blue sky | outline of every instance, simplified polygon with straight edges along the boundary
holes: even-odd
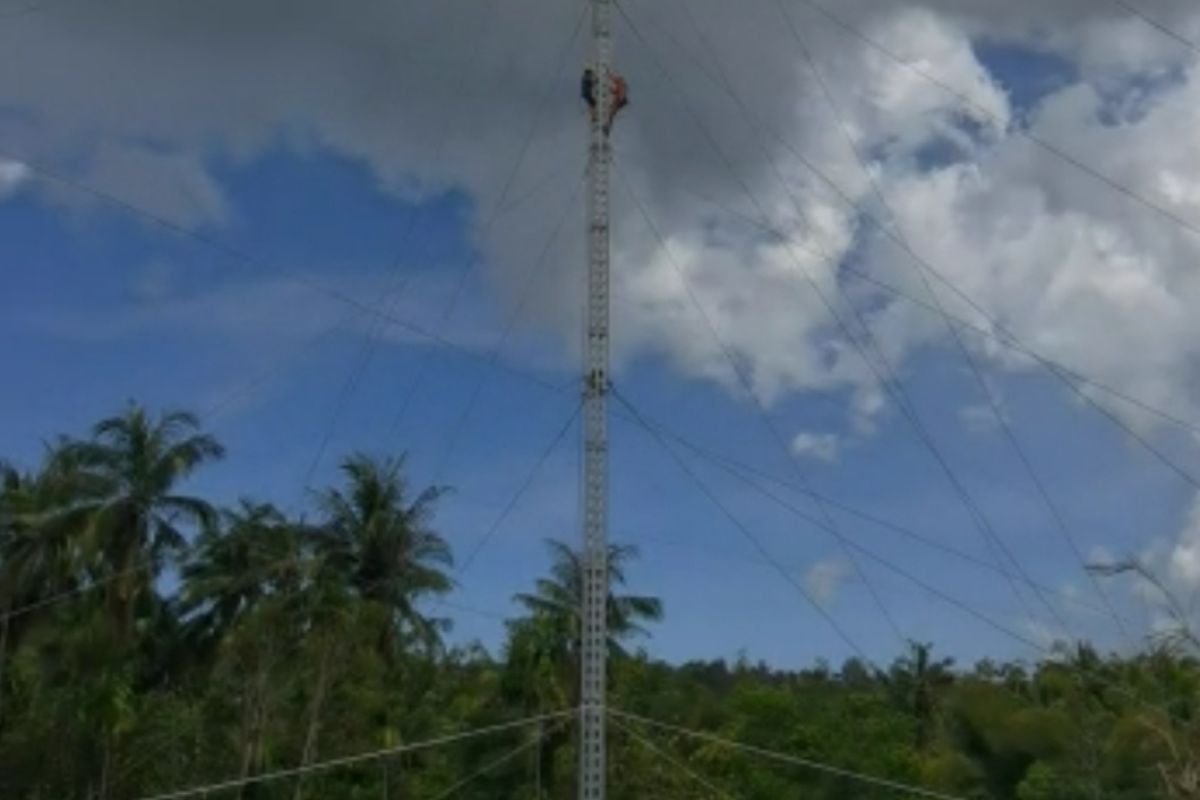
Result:
[[[200,208],[186,226],[254,257],[249,263],[106,202],[32,176],[0,199],[0,330],[7,388],[0,395],[0,457],[35,465],[43,442],[60,433],[78,434],[132,398],[152,408],[193,409],[229,448],[226,460],[198,475],[192,489],[225,503],[247,494],[298,512],[306,509],[304,478],[321,487],[337,481],[337,461],[351,451],[407,455],[413,483],[451,485],[437,524],[462,556],[492,527],[577,406],[570,325],[581,298],[572,291],[583,269],[577,246],[584,226],[574,162],[533,154],[511,196],[531,198],[499,219],[496,238],[479,228],[496,193],[453,178],[417,193],[397,189],[404,170],[314,136],[301,146],[281,127],[276,137],[243,153],[227,142],[188,150],[220,202],[184,185],[185,208]],[[870,658],[886,662],[900,646],[850,559],[828,533],[799,520],[718,467],[678,450],[703,482],[760,543],[753,544],[646,433],[620,417],[613,422],[613,540],[636,543],[644,555],[631,570],[632,590],[662,595],[668,615],[644,646],[671,660],[746,655],[786,666],[847,657],[850,649],[782,576],[808,588]],[[864,418],[853,409],[871,393],[860,367],[832,367],[827,378],[787,378],[757,401],[747,400],[717,362],[691,352],[710,332],[694,323],[659,342],[644,334],[665,321],[650,315],[621,349],[616,381],[622,395],[673,432],[793,484],[805,480],[823,494],[987,561],[991,551],[936,460],[890,400]],[[1042,369],[1007,362],[970,339],[1004,414],[1085,555],[1135,554],[1180,535],[1194,490]],[[957,349],[932,318],[914,324],[903,344],[885,338],[909,397],[946,460],[1030,578],[1097,606],[1097,598],[1000,427],[982,410],[985,399]],[[452,601],[500,616],[546,567],[542,539],[578,537],[578,430],[572,427],[465,575]],[[873,553],[1020,635],[1041,640],[1047,613],[1023,587],[1020,600],[1004,578],[835,509],[836,527]],[[905,637],[930,641],[962,659],[1036,656],[1034,651],[859,553],[860,568]],[[1015,125],[1037,124],[1041,103],[1083,80],[1083,69],[1062,52],[971,34],[969,52],[1010,101]],[[376,321],[316,287],[389,308],[462,346],[454,350]],[[1068,601],[1060,609],[1072,635],[1124,647],[1111,619]],[[492,617],[455,610],[454,641],[499,644],[502,625]],[[1137,430],[1188,468],[1196,468],[1196,448],[1176,429],[1147,425]],[[915,142],[919,171],[905,179],[922,180],[980,152],[927,160],[944,128]],[[651,167],[651,110],[622,144],[633,150],[628,170]],[[845,251],[881,277],[903,281],[903,268],[860,241]],[[831,437],[836,453],[789,455],[790,437],[803,430]],[[1147,613],[1119,585],[1113,588],[1117,604],[1140,627]],[[527,279],[535,308],[504,332]],[[808,347],[781,330],[762,352]],[[750,345],[733,333],[756,376],[770,372]],[[828,320],[805,334],[808,342],[840,338]],[[803,495],[773,488],[809,514],[824,513]],[[615,249],[631,261],[650,252],[644,241]],[[670,233],[685,211],[661,206]],[[465,289],[451,316],[443,312],[461,279]],[[179,143],[152,143],[147,151],[178,154]],[[785,440],[778,440],[761,419],[760,401]],[[23,100],[0,96],[0,109],[20,110]],[[880,316],[878,335],[886,338],[896,320]],[[567,221],[538,260],[562,213]],[[85,126],[54,132],[87,139]],[[981,159],[1004,159],[994,141]],[[639,266],[621,267],[636,285]],[[562,140],[583,130],[575,118]],[[812,300],[796,296],[798,316]],[[618,221],[635,214],[625,200]]]

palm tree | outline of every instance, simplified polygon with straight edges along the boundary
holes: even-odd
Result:
[[[583,571],[582,558],[578,552],[560,541],[550,540],[547,545],[551,552],[552,562],[550,576],[537,580],[535,593],[520,593],[514,598],[530,612],[531,617],[546,620],[560,636],[567,653],[573,657],[580,645],[581,625],[580,621],[583,592]],[[608,551],[608,576],[610,588],[607,605],[608,645],[613,654],[624,655],[622,643],[630,638],[648,633],[642,623],[660,621],[663,612],[661,600],[647,596],[613,594],[612,587],[626,586],[625,564],[639,556],[637,548],[629,545],[610,545]]]
[[[344,488],[327,490],[317,498],[324,519],[316,530],[316,548],[325,573],[335,578],[335,584],[349,587],[358,598],[385,609],[389,620],[380,645],[390,654],[399,645],[415,640],[429,647],[438,644],[446,622],[425,616],[418,605],[423,599],[448,593],[454,585],[446,571],[454,564],[450,547],[431,526],[437,502],[447,491],[439,487],[426,488],[410,500],[409,490],[403,477],[404,458],[375,459],[359,453],[345,460],[341,468],[347,482]]]
[[[71,588],[70,583],[78,578],[80,533],[86,518],[79,505],[97,498],[99,489],[82,471],[68,442],[61,442],[47,448],[42,469],[27,474],[7,465],[0,465],[0,593],[10,601],[35,602],[46,595]]]
[[[19,648],[26,635],[35,632],[44,617],[54,618],[63,598],[84,599],[85,595],[76,591],[88,587],[94,576],[89,574],[87,538],[91,505],[104,495],[108,482],[85,470],[76,445],[63,439],[48,448],[40,471],[25,474],[7,466],[0,472],[0,614],[0,694],[4,688],[4,668],[8,655]],[[50,684],[70,685],[88,698],[75,712],[86,716],[115,695],[107,690],[120,684],[103,660],[105,648],[95,646],[103,637],[93,637],[94,629],[87,624],[88,611],[85,599],[84,614],[73,618],[73,626],[59,629],[56,636],[45,640],[44,659],[55,667],[39,676]],[[100,750],[105,766],[111,752],[106,727]],[[71,669],[73,659],[83,653],[85,669]]]
[[[389,662],[412,641],[431,649],[438,647],[446,622],[425,615],[419,605],[423,599],[448,593],[454,585],[446,571],[454,564],[450,547],[431,526],[437,501],[447,490],[432,486],[411,497],[403,476],[404,458],[377,459],[358,453],[346,459],[341,466],[346,485],[321,492],[316,498],[322,519],[310,532],[316,566],[304,594],[313,665],[300,763],[307,766],[317,755],[318,737],[326,702],[337,679],[339,649],[347,642],[347,633],[356,627],[374,637],[380,654]],[[300,800],[304,794],[303,776],[296,781],[293,798]]]
[[[578,698],[577,668],[581,638],[581,615],[583,592],[583,561],[578,552],[560,541],[548,540],[552,560],[550,576],[537,580],[534,593],[520,593],[514,597],[530,614],[510,624],[508,649],[509,681],[523,701],[541,711],[561,707],[568,698]],[[608,577],[610,589],[607,602],[608,648],[614,655],[625,655],[621,642],[648,633],[643,624],[662,619],[662,602],[654,597],[613,593],[612,588],[626,586],[625,565],[639,554],[634,546],[609,545],[608,554]],[[556,753],[569,741],[569,732],[560,730],[546,734],[538,747],[536,758],[549,786],[555,786]]]
[[[45,584],[50,576],[49,562],[60,562],[60,557],[50,549],[38,546],[46,543],[46,539],[37,536],[37,522],[41,509],[37,476],[23,473],[4,463],[0,468],[0,613],[26,601],[28,593],[33,586]]]
[[[83,574],[81,531],[85,528],[86,511],[81,507],[98,496],[98,487],[82,471],[69,446],[62,442],[48,447],[40,471],[25,473],[7,465],[0,465],[0,612],[20,607],[32,608],[48,598],[78,588],[87,577]],[[22,613],[22,623],[31,622],[28,615]]]
[[[897,660],[891,671],[891,685],[899,700],[913,716],[916,722],[914,745],[918,751],[924,752],[931,744],[940,704],[940,693],[955,680],[952,670],[954,659],[946,658],[934,661],[931,657],[932,644],[909,641],[909,655]]]
[[[13,549],[21,528],[21,498],[24,493],[24,476],[7,464],[0,462],[0,719],[2,717],[5,682],[5,669],[9,647],[9,634],[11,622],[11,612],[17,602],[16,598],[20,596],[20,572],[14,568]]]
[[[296,660],[306,633],[311,633],[309,611],[312,604],[306,593],[315,566],[301,526],[290,523],[274,505],[242,499],[236,508],[222,511],[219,525],[204,531],[182,572],[183,584],[179,607],[192,639],[213,653],[213,670],[228,681],[227,696],[234,698],[241,717],[238,733],[239,778],[246,779],[263,767],[268,729],[277,712],[281,694],[280,677],[288,673],[284,665]],[[249,787],[241,786],[237,797],[248,797]]]
[[[242,499],[237,508],[221,511],[219,526],[205,530],[198,540],[194,553],[182,570],[183,585],[180,610],[189,621],[189,627],[200,638],[213,643],[270,596],[294,594],[300,589],[306,567],[302,538],[298,526],[290,524],[279,510],[271,504]]]
[[[87,543],[102,571],[96,578],[108,582],[107,603],[123,640],[131,634],[136,603],[151,596],[154,581],[168,559],[178,557],[188,546],[182,523],[190,523],[200,530],[213,523],[216,515],[211,505],[200,499],[176,493],[178,485],[204,464],[222,457],[225,451],[213,437],[200,432],[197,417],[184,412],[169,412],[152,419],[143,408],[131,404],[122,414],[101,421],[94,427],[92,440],[72,445],[72,455],[92,479],[104,487],[98,498],[85,505],[89,518]]]

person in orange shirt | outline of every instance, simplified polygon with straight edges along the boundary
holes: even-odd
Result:
[[[615,74],[611,76],[610,89],[611,100],[607,119],[605,120],[604,131],[606,135],[610,133],[612,125],[618,113],[629,104],[627,83],[623,77]],[[594,119],[597,104],[596,89],[596,75],[594,69],[587,67],[583,74],[581,84],[581,95],[587,104]]]
[[[610,87],[611,97],[611,101],[609,111],[609,115],[604,128],[606,135],[610,132],[613,123],[618,113],[629,104],[627,83],[623,77],[613,74]]]

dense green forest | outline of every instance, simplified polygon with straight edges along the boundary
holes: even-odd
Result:
[[[155,415],[132,406],[79,438],[63,438],[48,446],[42,464],[5,465],[0,481],[0,797],[10,800],[111,800],[159,796],[190,787],[231,780],[229,787],[194,796],[220,798],[566,798],[574,796],[572,719],[552,715],[573,705],[579,578],[577,555],[566,545],[551,543],[545,578],[516,598],[525,616],[509,621],[502,650],[448,647],[439,601],[453,602],[455,558],[436,526],[443,489],[408,486],[401,459],[353,455],[343,461],[340,484],[315,493],[303,519],[290,519],[272,505],[246,499],[227,509],[183,493],[189,477],[220,462],[224,449],[187,413]],[[1036,666],[988,663],[959,668],[920,643],[882,671],[858,661],[788,673],[745,662],[661,664],[637,650],[665,611],[656,599],[626,594],[622,569],[637,553],[615,548],[610,602],[613,706],[630,713],[810,761],[961,797],[1067,800],[1200,796],[1200,667],[1177,637],[1127,658],[1104,657],[1081,645]],[[612,798],[880,798],[912,795],[617,717],[611,732]],[[427,748],[406,746],[543,715],[546,720]],[[280,777],[270,773],[380,750],[392,754]]]

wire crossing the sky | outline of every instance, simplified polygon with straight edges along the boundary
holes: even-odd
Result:
[[[886,359],[882,365],[877,365],[808,269],[789,247],[785,248],[796,268],[835,322],[845,338],[896,404],[944,474],[997,562],[1006,557],[1026,586],[1033,588],[1033,582],[950,464],[908,401],[906,393]],[[764,205],[736,169],[674,75],[670,71],[628,14],[623,12],[622,17],[637,39],[651,56],[658,70],[671,86],[673,95],[696,123],[697,128],[720,159],[727,172],[738,184],[764,223],[770,225],[770,217]],[[794,458],[747,377],[733,352],[713,323],[692,289],[686,275],[673,256],[665,240],[649,217],[643,205],[639,203],[641,212],[662,244],[664,254],[674,267],[721,352],[761,417],[790,458]],[[753,130],[778,180],[784,185],[788,185],[739,97],[732,94],[742,114]],[[1032,592],[1063,630],[1068,630],[1065,622],[1037,589]],[[1019,591],[1015,582],[1011,582],[1011,589],[1018,602],[1025,606],[1025,598]],[[789,199],[797,203],[788,188]],[[1026,612],[1033,618],[1032,610]]]
[[[609,712],[613,717],[699,741],[759,757],[765,759],[851,780],[857,783],[891,790],[903,794],[938,800],[967,800],[965,798],[934,791],[888,779],[876,777],[853,770],[826,764],[810,759],[774,751],[739,742],[712,734],[658,721],[613,708]]]
[[[432,800],[446,800],[483,776],[492,772],[532,749],[540,746],[546,737],[547,733],[541,726],[540,722],[533,723],[538,726],[533,737],[508,752],[485,764],[480,768],[463,778],[432,798]],[[566,724],[565,720],[552,727],[551,733],[558,731]]]
[[[574,408],[565,423],[559,430],[533,463],[524,479],[490,526],[474,545],[458,570],[459,575],[465,574],[475,562],[478,556],[507,520],[519,504],[521,499],[529,491],[542,468],[570,431],[578,419],[583,405],[579,402]]]
[[[772,556],[760,539],[717,495],[713,489],[667,441],[663,435],[649,424],[621,394],[616,395],[620,399],[688,479],[756,549],[763,558],[767,560],[786,581],[796,589],[808,604],[852,651],[878,672],[884,672],[826,608]],[[885,569],[902,577],[999,631],[1039,652],[1050,651],[1025,636],[973,609],[884,558],[863,547],[840,532],[829,531],[855,551],[871,559]],[[735,472],[730,473],[750,488],[808,521],[813,520],[790,504],[746,477]]]
[[[747,527],[694,471],[691,467],[666,441],[663,437],[642,418],[638,410],[619,392],[614,391],[614,396],[628,411],[659,443],[665,452],[685,475],[693,482],[701,493],[754,548],[765,561],[770,564],[787,583],[792,586],[811,609],[826,622],[844,644],[867,663],[873,663],[862,647],[854,640],[840,623],[821,605],[807,588],[793,576],[773,555],[760,538]]]
[[[955,346],[976,382],[995,421],[1000,427],[1045,506],[1059,534],[1065,541],[1081,569],[1124,634],[1128,633],[1111,600],[1096,577],[1087,569],[1087,562],[1063,514],[1056,503],[1002,410],[978,362],[955,325],[923,267],[923,259],[917,258],[911,243],[877,177],[868,165],[866,157],[850,130],[846,116],[798,27],[788,13],[783,0],[775,0],[779,11],[796,42],[802,57],[834,116],[843,139],[865,179],[884,210],[892,220],[904,251],[909,254],[922,285],[941,316]],[[887,363],[886,358],[857,306],[851,301],[850,306],[882,363]]]
[[[1029,353],[1056,378],[1064,383],[1086,403],[1141,444],[1146,450],[1194,486],[1195,482],[1190,474],[1144,437],[1106,408],[1098,404],[1095,399],[1083,392],[1070,378],[1083,379],[1080,375],[1066,376],[1062,370],[1051,369],[1052,362],[1023,345],[1011,332],[1003,329],[957,287],[953,285],[914,251],[902,232],[896,233],[890,227],[882,223],[867,209],[856,203],[826,174],[784,140],[783,144],[813,172],[836,191],[844,201],[902,248],[915,264],[925,268],[942,282],[948,284],[956,294],[963,296],[966,301],[996,328],[1006,335],[1000,342],[1006,346]],[[1071,533],[1065,519],[1033,465],[1032,461],[999,408],[993,392],[974,357],[961,337],[960,326],[968,326],[987,335],[995,335],[951,316],[943,305],[924,272],[918,269],[918,273],[932,301],[928,303],[899,292],[908,299],[927,307],[943,318],[954,342],[969,366],[992,411],[1022,466],[1046,508],[1058,532],[1066,542],[1079,567],[1087,572],[1087,564],[1079,547]],[[891,393],[897,393],[896,404],[917,429],[918,433],[942,466],[965,503],[985,531],[991,527],[976,503],[965,494],[965,489],[951,471],[935,445],[918,421],[902,386],[896,378],[894,369],[888,363],[856,305],[850,300],[847,304],[858,319],[869,345],[880,358],[888,375],[879,375],[882,385]],[[867,176],[876,194],[890,212],[890,207],[871,171],[867,167],[855,143],[846,130],[846,124],[836,101],[804,44],[793,22],[779,1],[779,9],[796,39],[809,66],[821,87],[827,100],[838,119],[839,124],[862,170]],[[737,104],[747,124],[755,128],[755,122],[724,74],[717,60],[718,77],[714,77],[702,65],[700,70]],[[1103,588],[1091,573],[1087,573],[1090,581],[1119,627],[1125,627]],[[1035,582],[1025,575],[1022,582],[1033,590],[1034,594],[1058,621],[1065,630],[1065,623],[1047,602],[1042,591],[1036,588]],[[1024,572],[1012,553],[1000,541],[992,531],[988,531],[989,546],[998,545],[1019,572]],[[623,16],[639,40],[649,48],[649,43],[637,30],[636,25],[626,12]],[[842,321],[838,320],[850,342],[857,348],[861,347]],[[1146,404],[1119,392],[1113,393],[1146,410]],[[781,182],[786,183],[768,151],[767,156]],[[1188,427],[1195,427],[1171,415],[1163,415],[1169,420]],[[742,188],[761,211],[761,207],[755,200],[748,186],[741,182]],[[709,134],[703,130],[716,152],[724,158],[719,147]],[[684,49],[669,31],[659,27],[680,49]],[[762,223],[747,217],[753,223],[772,230],[769,221]],[[683,98],[683,102],[690,106],[681,89],[672,93]],[[829,302],[824,303],[836,319],[838,315]],[[686,6],[683,11],[690,17],[695,28],[697,23]],[[707,39],[697,27],[701,40],[712,49]],[[654,59],[663,73],[668,74],[655,54]],[[847,271],[871,278],[848,266]],[[863,353],[864,360],[874,370],[870,359]],[[696,112],[689,107],[689,112],[699,122]],[[797,204],[797,211],[803,215],[803,209]],[[779,236],[789,238],[786,234],[776,231]],[[664,241],[662,247],[669,250]],[[888,289],[894,291],[891,286],[884,286]],[[712,61],[717,61],[713,53]],[[813,288],[820,292],[819,286]],[[1015,585],[1012,590],[1017,594]],[[871,283],[880,283],[872,279]]]
[[[557,721],[572,717],[576,714],[576,710],[565,710],[510,722],[496,724],[441,736],[420,742],[402,745],[323,761],[306,766],[279,770],[245,778],[233,779],[140,798],[137,800],[182,800],[186,798],[199,797],[228,790],[344,768],[405,754],[412,753],[529,727],[542,723]]]
[[[670,764],[721,800],[738,800],[736,797],[701,775],[677,757],[656,745],[614,714],[613,725],[621,730],[628,736],[664,761]]]
[[[1200,224],[1187,219],[1161,203],[1130,187],[1037,134],[1019,126],[1011,127],[1012,132],[1132,201],[1148,209],[1185,231],[1200,237]],[[982,116],[999,125],[1002,121],[996,113],[968,94],[934,75],[919,64],[906,60],[895,51],[816,0],[795,0],[811,8],[852,37],[867,45],[908,71],[942,90]]]
[[[647,210],[619,169],[617,170],[628,193],[659,243],[661,248],[677,275],[690,300],[695,307],[739,383],[744,393],[753,405],[764,426],[786,457],[793,471],[804,485],[808,485],[807,477],[758,395],[731,348],[721,335],[707,310],[701,303],[691,282],[671,251],[664,237],[649,215]],[[877,608],[899,641],[903,643],[906,639],[891,613],[875,589],[873,584],[853,554],[846,550],[847,555],[859,576],[867,587]],[[819,498],[815,503],[826,521],[826,528],[831,531],[837,530],[837,523]]]
[[[1186,420],[1052,359],[1030,347],[928,261],[912,250],[904,238],[877,217],[873,211],[851,198],[841,186],[786,139],[777,135],[778,141],[814,175],[835,192],[844,203],[873,228],[886,237],[965,303],[987,323],[988,328],[952,315],[938,304],[916,297],[848,263],[839,265],[843,271],[891,294],[953,321],[959,327],[1033,359],[1057,380],[1062,382],[1083,401],[1142,445],[1157,459],[1195,487],[1195,479],[1170,458],[1085,392],[1080,392],[1076,382],[1086,384],[1174,425],[1200,434],[1200,424]],[[697,59],[664,27],[651,17],[651,23],[692,60],[699,73],[703,74],[723,93],[740,105],[741,100],[726,78],[711,75],[706,63]],[[769,220],[760,220],[681,187],[683,191],[783,240],[790,240],[790,235],[772,226]],[[622,13],[626,21],[643,44],[650,46],[628,13]],[[811,246],[802,241],[790,244],[808,253],[820,256]],[[712,45],[697,27],[701,39],[711,51]],[[751,128],[757,127],[749,114],[745,114],[745,120]],[[709,142],[720,155],[720,148],[709,135]],[[697,25],[685,3],[683,12]],[[702,122],[686,102],[697,125]],[[749,195],[749,188],[742,181],[742,190]],[[795,26],[789,15],[788,25]],[[666,75],[665,66],[658,68]]]

